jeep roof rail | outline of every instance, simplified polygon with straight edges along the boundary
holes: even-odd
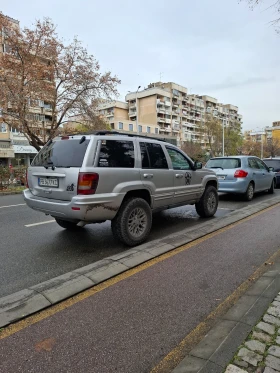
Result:
[[[167,138],[160,138],[149,136],[142,135],[138,134],[122,133],[117,131],[103,130],[99,130],[101,131],[94,131],[79,133],[74,133],[67,135],[59,135],[62,136],[66,136],[85,135],[93,135],[97,136],[112,135],[126,136],[131,137],[139,137],[145,139],[150,139],[164,142],[168,142],[169,141],[165,139]]]

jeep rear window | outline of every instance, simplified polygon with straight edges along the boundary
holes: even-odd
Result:
[[[110,167],[125,168],[134,168],[135,158],[134,149],[134,145],[132,141],[110,140],[101,140],[101,146],[98,163],[98,167],[105,167],[112,168]]]
[[[74,167],[81,167],[83,162],[84,157],[87,147],[89,143],[89,140],[86,140],[80,143],[80,139],[69,139],[67,140],[63,140],[53,141],[45,146],[37,155],[32,162],[32,166],[38,166],[51,167],[53,166],[57,168],[61,167],[65,168]]]
[[[210,159],[207,163],[205,167],[208,168],[214,168],[231,169],[240,168],[241,166],[241,162],[240,158],[227,158],[229,157],[225,158]]]

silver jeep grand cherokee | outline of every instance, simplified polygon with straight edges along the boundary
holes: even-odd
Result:
[[[125,244],[131,246],[137,245],[145,241],[149,234],[152,223],[152,212],[189,204],[195,204],[197,213],[202,217],[210,217],[214,215],[217,209],[218,201],[218,182],[214,171],[203,169],[201,163],[193,162],[189,157],[176,147],[168,143],[151,138],[104,131],[89,135],[62,136],[49,141],[37,155],[27,172],[28,189],[24,190],[24,197],[27,204],[31,208],[52,216],[61,227],[72,230],[93,223],[100,223],[110,219],[114,236]]]

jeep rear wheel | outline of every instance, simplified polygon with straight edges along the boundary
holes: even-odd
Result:
[[[152,213],[151,209],[149,205],[145,200],[141,198],[137,198],[133,197],[125,200],[122,205],[116,217],[113,219],[111,224],[113,233],[116,238],[123,243],[129,246],[135,246],[140,244],[144,242],[147,238],[150,232],[152,224]]]
[[[204,218],[207,217],[211,217],[216,213],[218,205],[218,195],[217,190],[214,186],[210,185],[211,186],[207,186],[201,198],[198,203],[195,204],[196,210],[199,216]]]
[[[77,226],[77,223],[72,222],[56,218],[55,219],[56,221],[59,226],[68,230],[77,230],[81,228]]]

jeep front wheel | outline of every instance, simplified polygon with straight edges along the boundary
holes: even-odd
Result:
[[[212,217],[216,213],[218,205],[218,195],[217,190],[214,186],[210,185],[211,186],[207,186],[201,198],[198,203],[195,204],[196,210],[199,216],[204,218],[208,217]]]
[[[116,217],[113,219],[111,224],[113,233],[116,238],[123,243],[129,246],[135,246],[140,244],[144,242],[147,238],[150,232],[152,224],[152,213],[151,209],[149,205],[146,201],[141,198],[137,198],[133,197],[125,200],[119,210]]]

